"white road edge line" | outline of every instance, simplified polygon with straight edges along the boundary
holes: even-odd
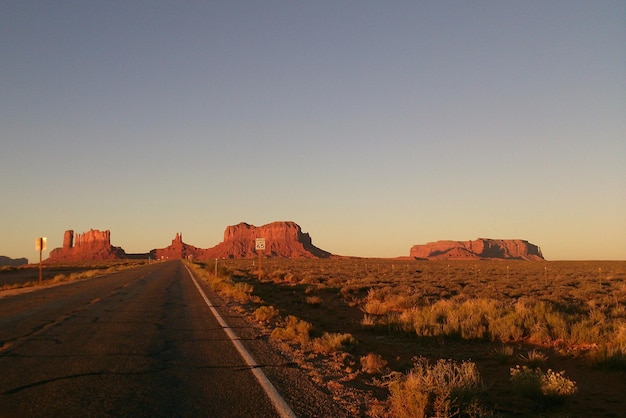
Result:
[[[183,263],[191,278],[203,299],[238,351],[268,396],[280,416],[284,418],[295,418],[297,417],[264,373],[261,367],[243,345],[239,338],[222,317],[208,298],[205,293],[188,267]]]

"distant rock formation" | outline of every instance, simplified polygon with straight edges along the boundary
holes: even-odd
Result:
[[[258,227],[245,223],[240,223],[226,228],[223,242],[212,248],[207,249],[204,253],[204,258],[248,258],[257,256],[258,254],[255,248],[255,238],[265,238],[266,248],[263,252],[264,256],[273,257],[296,258],[327,258],[333,255],[313,245],[310,235],[301,231],[301,227],[294,222],[280,221]]]
[[[121,247],[115,247],[110,244],[110,231],[91,230],[81,234],[75,234],[73,230],[64,231],[63,247],[52,250],[46,262],[66,262],[100,260],[150,258],[159,260],[164,259],[187,259],[204,260],[218,258],[250,258],[258,255],[255,249],[255,238],[266,238],[266,248],[263,252],[263,257],[306,258],[330,258],[332,254],[314,246],[308,233],[303,233],[299,225],[293,222],[275,222],[259,227],[243,223],[227,227],[224,234],[224,241],[216,246],[208,249],[203,249],[184,243],[182,233],[177,233],[171,244],[167,247],[153,250],[144,254],[127,254]]]
[[[14,259],[6,256],[0,256],[0,267],[3,266],[10,266],[14,267],[23,265],[28,264],[28,259],[24,258],[18,258]]]
[[[110,230],[102,231],[92,229],[81,234],[74,235],[74,230],[69,230],[65,231],[63,243],[63,247],[52,249],[46,262],[74,261],[124,259],[126,255],[123,249],[119,247],[115,247],[110,244]]]
[[[514,239],[488,239],[480,238],[473,241],[441,241],[433,242],[421,245],[414,245],[410,250],[410,257],[421,259],[510,259],[533,260],[544,260],[541,251],[539,247],[524,240]]]
[[[188,259],[186,258],[199,259],[204,258],[203,256],[206,250],[195,247],[184,243],[182,239],[182,233],[177,233],[170,246],[160,249],[155,249],[150,252],[150,257],[157,260],[170,259]]]

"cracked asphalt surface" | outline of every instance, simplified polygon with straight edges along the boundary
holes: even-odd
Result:
[[[180,260],[140,267],[101,277],[17,295],[0,299],[0,417],[39,416],[135,416],[195,416],[231,417],[252,416],[277,416],[273,406],[201,298]]]

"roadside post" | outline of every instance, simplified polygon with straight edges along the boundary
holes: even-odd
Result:
[[[42,282],[42,252],[47,249],[46,248],[47,238],[45,237],[35,238],[35,249],[39,251],[39,283],[41,286]]]
[[[255,241],[255,248],[257,252],[259,257],[258,274],[258,279],[261,280],[262,272],[261,267],[261,263],[262,253],[265,249],[265,238],[256,238]]]

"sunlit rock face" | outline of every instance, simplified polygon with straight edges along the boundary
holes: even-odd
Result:
[[[122,259],[126,258],[126,254],[122,248],[112,246],[110,242],[110,230],[103,231],[91,229],[89,231],[75,235],[73,230],[69,230],[65,231],[63,243],[63,247],[54,249],[50,252],[49,257],[46,261],[52,262],[69,261],[101,260]]]
[[[543,256],[539,247],[524,240],[516,239],[491,239],[479,238],[479,239],[467,241],[438,241],[425,244],[415,245],[410,249],[410,257],[421,259],[510,259],[533,260],[544,260]]]
[[[314,246],[308,233],[303,233],[299,225],[289,221],[278,221],[258,227],[245,223],[241,223],[227,227],[224,233],[224,241],[216,246],[205,251],[206,258],[245,258],[254,257],[258,255],[255,245],[256,238],[264,238],[266,245],[263,255],[273,257],[298,258],[329,258],[332,254]]]
[[[202,259],[206,250],[187,244],[183,242],[182,233],[177,233],[170,246],[160,249],[155,249],[150,252],[151,257],[158,260],[171,259]]]
[[[199,260],[217,258],[249,258],[258,256],[255,243],[256,238],[265,238],[266,247],[261,254],[265,257],[303,258],[330,258],[332,254],[314,246],[308,233],[303,233],[300,226],[293,222],[275,222],[258,227],[246,223],[242,223],[227,227],[224,233],[224,241],[214,247],[205,249],[184,243],[182,233],[177,233],[170,245],[164,248],[154,249],[144,254],[126,254],[122,248],[111,246],[110,241],[110,230],[102,231],[92,229],[81,234],[75,234],[73,230],[65,231],[62,247],[51,251],[47,262],[63,262],[118,259],[131,258],[150,258],[159,260],[174,259],[190,259]]]

